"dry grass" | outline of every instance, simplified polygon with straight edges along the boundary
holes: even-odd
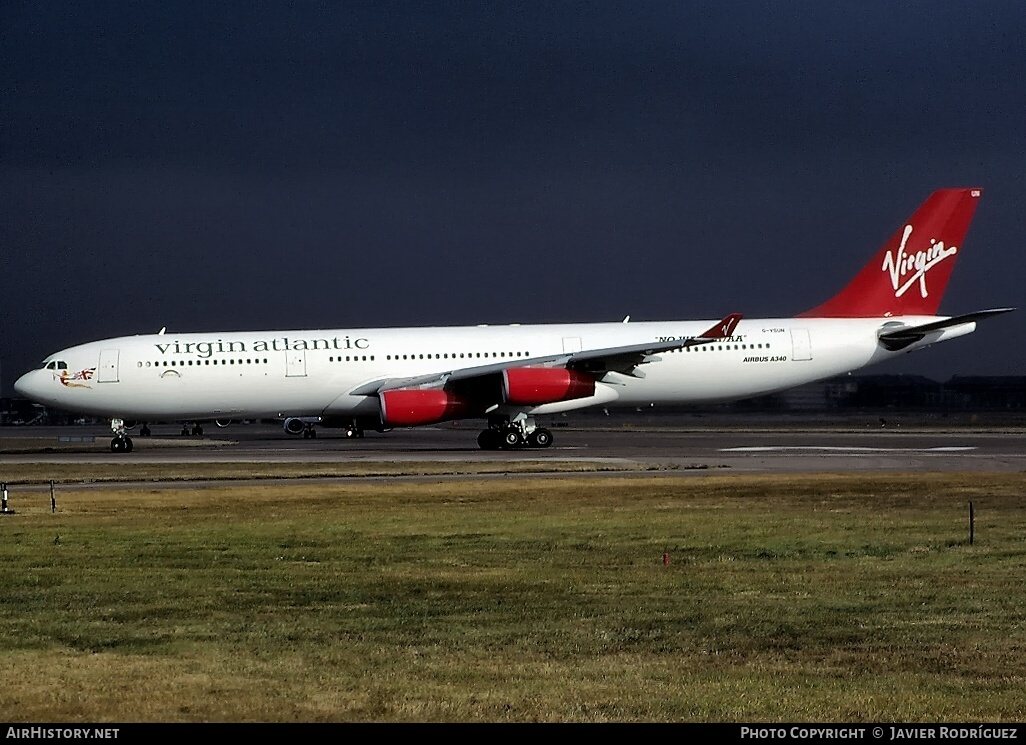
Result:
[[[1020,589],[1026,558],[1026,475],[941,475],[655,478],[602,477],[334,484],[315,483],[131,489],[114,486],[61,493],[57,515],[41,493],[0,521],[0,631],[2,635],[0,704],[9,720],[44,721],[677,721],[1023,721],[1026,660],[1026,599]],[[967,503],[971,498],[977,510],[977,543],[967,544]]]
[[[662,466],[650,466],[628,461],[545,461],[519,460],[514,461],[451,462],[445,461],[376,461],[257,463],[235,462],[187,463],[119,463],[114,470],[109,463],[17,463],[0,465],[0,480],[11,485],[46,484],[52,480],[58,484],[144,482],[183,482],[251,480],[314,479],[362,477],[429,476],[603,472],[610,471],[621,472],[667,470]]]

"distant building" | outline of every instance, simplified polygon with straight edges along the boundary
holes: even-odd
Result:
[[[955,376],[945,384],[945,389],[962,401],[961,408],[1009,411],[1026,411],[1026,376]]]
[[[38,406],[27,400],[19,398],[0,398],[0,425],[15,425],[35,423],[38,418],[45,413],[42,407]]]
[[[955,376],[945,384],[917,375],[881,374],[856,376],[848,375],[809,384],[778,393],[725,405],[735,410],[746,411],[780,411],[807,412],[893,409],[947,411],[1026,411],[1026,376],[1008,376],[986,377]]]

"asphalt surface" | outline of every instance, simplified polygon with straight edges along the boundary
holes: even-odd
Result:
[[[102,427],[0,427],[0,463],[93,463],[302,462],[392,462],[415,461],[500,462],[536,461],[593,463],[604,468],[647,466],[746,473],[793,473],[865,471],[1021,471],[1026,469],[1026,429],[1021,427],[923,426],[852,422],[820,426],[735,423],[715,426],[627,424],[609,428],[554,428],[554,445],[546,449],[483,451],[476,446],[476,426],[443,426],[369,433],[362,439],[346,439],[339,430],[321,430],[315,439],[290,436],[274,425],[240,424],[221,429],[208,424],[202,437],[182,437],[180,425],[154,425],[151,438],[133,433],[134,452],[116,455],[109,450],[110,433]],[[67,442],[68,437],[87,441]]]

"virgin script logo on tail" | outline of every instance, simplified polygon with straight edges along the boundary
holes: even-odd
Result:
[[[895,292],[895,297],[901,297],[918,280],[922,299],[928,297],[926,275],[929,270],[947,258],[956,254],[959,249],[955,246],[945,247],[944,242],[931,239],[931,247],[925,251],[918,251],[913,254],[906,253],[906,245],[913,231],[913,225],[905,225],[901,241],[896,256],[888,249],[883,262],[882,270],[888,272]]]

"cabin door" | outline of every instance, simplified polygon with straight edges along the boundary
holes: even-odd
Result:
[[[793,351],[792,349],[792,360],[797,361],[806,361],[812,359],[811,350],[811,341],[808,329],[792,329],[791,332]]]
[[[119,349],[107,349],[100,352],[99,369],[98,368],[97,382],[102,383],[119,382]]]
[[[286,373],[286,377],[303,377],[307,376],[305,350],[291,350],[287,352],[286,364],[287,362]]]

